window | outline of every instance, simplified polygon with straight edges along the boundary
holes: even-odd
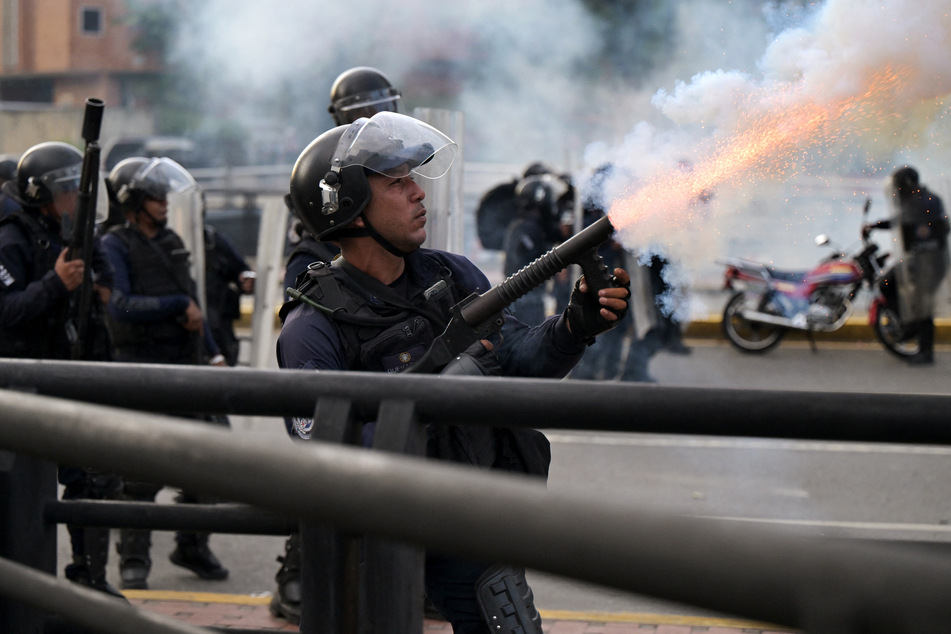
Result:
[[[102,8],[94,7],[85,7],[80,9],[80,32],[84,35],[101,35],[103,28]]]

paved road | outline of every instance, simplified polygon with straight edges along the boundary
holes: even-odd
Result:
[[[732,522],[775,522],[813,532],[873,537],[951,541],[951,492],[946,484],[951,478],[951,448],[694,437],[657,435],[563,432],[550,432],[554,455],[550,487],[626,499],[636,504],[650,504],[692,514],[719,517]],[[947,393],[951,349],[939,349],[934,367],[910,367],[890,357],[877,345],[820,342],[819,352],[812,352],[804,342],[790,342],[763,356],[745,355],[718,341],[692,341],[693,353],[687,356],[659,355],[651,363],[651,372],[660,384],[707,387],[876,392]],[[283,538],[216,535],[211,539],[215,551],[233,573],[226,582],[205,582],[167,563],[166,557],[173,547],[169,533],[155,533],[153,589],[251,594],[272,592]],[[531,576],[540,607],[547,609],[608,612],[699,613],[695,610],[535,573]],[[275,419],[235,419],[236,433],[253,433],[268,442],[285,442],[282,423]],[[170,501],[172,492],[163,492],[161,500]]]

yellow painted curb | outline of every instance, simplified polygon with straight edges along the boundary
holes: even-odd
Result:
[[[262,594],[247,595],[199,592],[142,590],[121,590],[122,594],[127,598],[150,601],[172,601],[196,603],[208,603],[250,605],[268,605],[272,599],[270,593]]]
[[[637,613],[587,612],[556,610],[539,610],[543,619],[567,621],[607,623],[635,623],[647,625],[682,625],[694,627],[725,627],[741,629],[767,629],[773,631],[793,631],[771,625],[735,619]],[[197,603],[208,603],[242,605],[268,605],[271,599],[270,592],[256,595],[177,591],[135,590],[124,590],[123,593],[127,598],[145,601],[171,601]]]

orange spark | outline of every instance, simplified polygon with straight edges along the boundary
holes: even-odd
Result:
[[[860,94],[825,103],[804,99],[793,94],[783,99],[772,99],[767,102],[777,104],[763,110],[751,109],[742,113],[741,121],[733,132],[713,145],[710,152],[688,170],[676,168],[655,174],[638,183],[636,191],[616,201],[609,212],[613,224],[620,229],[629,229],[640,220],[664,214],[666,225],[689,221],[691,212],[702,197],[721,185],[753,182],[766,179],[778,179],[801,172],[807,166],[809,150],[833,145],[851,134],[877,133],[891,119],[898,117],[896,100],[900,92],[902,74],[891,67],[872,75]]]

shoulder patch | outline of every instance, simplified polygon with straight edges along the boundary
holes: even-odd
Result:
[[[12,274],[0,263],[0,281],[4,286],[8,287],[15,283],[16,281]]]

